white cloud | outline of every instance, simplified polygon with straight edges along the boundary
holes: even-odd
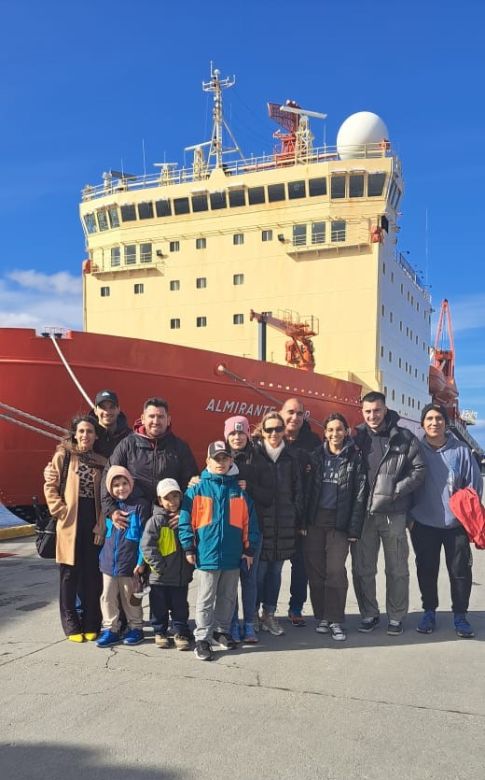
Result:
[[[82,328],[82,308],[81,279],[66,272],[61,272],[49,275],[33,271],[21,271],[15,270],[0,279],[0,327],[29,327],[39,330],[50,326],[77,329]]]
[[[82,290],[81,278],[73,275],[67,272],[60,272],[49,275],[33,270],[23,271],[13,271],[7,274],[7,278],[17,283],[21,287],[47,293],[51,292],[63,295],[79,295]]]

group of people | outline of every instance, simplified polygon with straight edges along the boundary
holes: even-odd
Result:
[[[317,631],[341,642],[346,639],[345,610],[348,587],[346,560],[351,550],[353,582],[361,617],[358,630],[367,633],[376,629],[381,621],[375,586],[380,545],[385,558],[387,635],[400,636],[409,605],[408,530],[414,547],[423,612],[416,631],[427,635],[436,629],[437,587],[441,548],[445,549],[456,635],[465,639],[475,636],[467,617],[472,581],[472,558],[468,536],[449,508],[449,499],[458,489],[470,486],[481,493],[481,476],[472,452],[449,431],[446,409],[430,403],[422,411],[423,438],[419,440],[406,428],[398,425],[398,414],[387,408],[384,394],[370,391],[362,400],[363,422],[352,435],[345,417],[335,411],[324,420],[322,439],[310,429],[301,400],[289,398],[279,411],[268,411],[252,432],[247,417],[233,416],[224,421],[223,436],[208,445],[205,469],[200,473],[189,445],[173,433],[167,400],[147,398],[140,418],[131,431],[113,390],[98,392],[91,414],[73,419],[70,437],[60,444],[44,473],[46,502],[57,523],[56,558],[60,568],[60,611],[63,630],[71,642],[95,641],[102,648],[117,644],[134,645],[144,641],[142,595],[148,582],[151,622],[157,647],[189,650],[194,638],[196,658],[211,661],[213,642],[231,650],[240,642],[256,644],[260,630],[279,636],[285,632],[276,615],[284,561],[292,562],[288,618],[295,628],[306,625],[303,611],[308,585]],[[196,570],[197,589],[193,636],[189,624],[188,587]]]

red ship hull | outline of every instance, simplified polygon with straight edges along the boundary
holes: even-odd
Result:
[[[203,463],[208,442],[223,435],[223,419],[234,414],[246,414],[254,425],[268,409],[278,408],[287,397],[300,397],[313,419],[319,423],[331,411],[343,412],[352,426],[359,420],[360,385],[317,374],[304,373],[285,366],[151,341],[78,332],[57,341],[63,354],[83,387],[91,398],[102,388],[116,389],[120,403],[130,422],[139,416],[144,400],[151,396],[165,397],[169,402],[174,432],[189,442],[199,463]],[[0,401],[65,428],[74,414],[87,411],[88,407],[64,367],[50,339],[36,335],[34,330],[0,328]],[[11,508],[30,506],[34,495],[42,497],[42,470],[57,445],[53,440],[0,418],[0,502]],[[9,414],[1,406],[0,413]]]

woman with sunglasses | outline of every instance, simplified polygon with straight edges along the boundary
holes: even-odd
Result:
[[[261,507],[259,520],[262,527],[263,542],[258,571],[258,602],[262,604],[261,629],[277,636],[284,633],[275,616],[281,582],[281,574],[284,562],[295,554],[297,533],[305,533],[302,529],[304,502],[301,473],[297,454],[289,449],[284,440],[285,424],[280,414],[276,412],[268,412],[263,418],[255,433],[256,446],[270,467],[273,480],[272,499],[270,505]]]
[[[96,640],[101,624],[100,597],[102,588],[102,576],[99,569],[99,545],[103,544],[104,522],[101,511],[100,493],[101,479],[106,458],[93,452],[98,428],[96,421],[87,415],[72,419],[70,434],[58,447],[52,459],[53,476],[48,478],[44,485],[44,494],[50,514],[57,519],[56,538],[56,560],[60,567],[60,609],[62,626],[68,640],[78,643]],[[79,592],[81,611],[76,610],[76,596]],[[65,480],[61,480],[66,469]],[[61,491],[61,481],[65,483]]]
[[[331,413],[324,422],[324,443],[313,454],[313,479],[309,497],[307,533],[304,542],[305,564],[309,580],[310,596],[317,624],[316,631],[323,634],[330,634],[335,641],[345,641],[346,635],[343,625],[348,584],[346,561],[350,544],[360,538],[364,520],[367,491],[366,473],[361,454],[349,436],[349,427],[345,417],[338,413]]]

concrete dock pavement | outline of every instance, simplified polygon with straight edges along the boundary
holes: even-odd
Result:
[[[470,617],[477,639],[460,641],[454,634],[449,606],[449,589],[443,561],[439,592],[442,606],[436,633],[426,638],[414,631],[421,612],[414,567],[411,556],[411,610],[402,637],[387,637],[385,618],[372,634],[357,633],[358,617],[352,587],[348,599],[348,641],[339,643],[317,633],[311,616],[305,628],[295,628],[285,619],[288,600],[289,564],[285,564],[279,612],[286,634],[280,638],[262,634],[260,645],[229,651],[216,650],[214,663],[201,663],[190,653],[156,649],[148,629],[146,643],[133,648],[121,646],[101,651],[91,643],[75,645],[63,640],[57,605],[58,575],[56,564],[37,558],[32,538],[0,542],[0,778],[7,780],[112,780],[221,780],[295,778],[299,780],[381,780],[401,777],[452,780],[485,778],[482,746],[485,715],[484,641],[485,637],[485,553],[476,552]],[[384,601],[383,561],[379,563],[379,598]],[[191,605],[196,594],[192,585]]]

